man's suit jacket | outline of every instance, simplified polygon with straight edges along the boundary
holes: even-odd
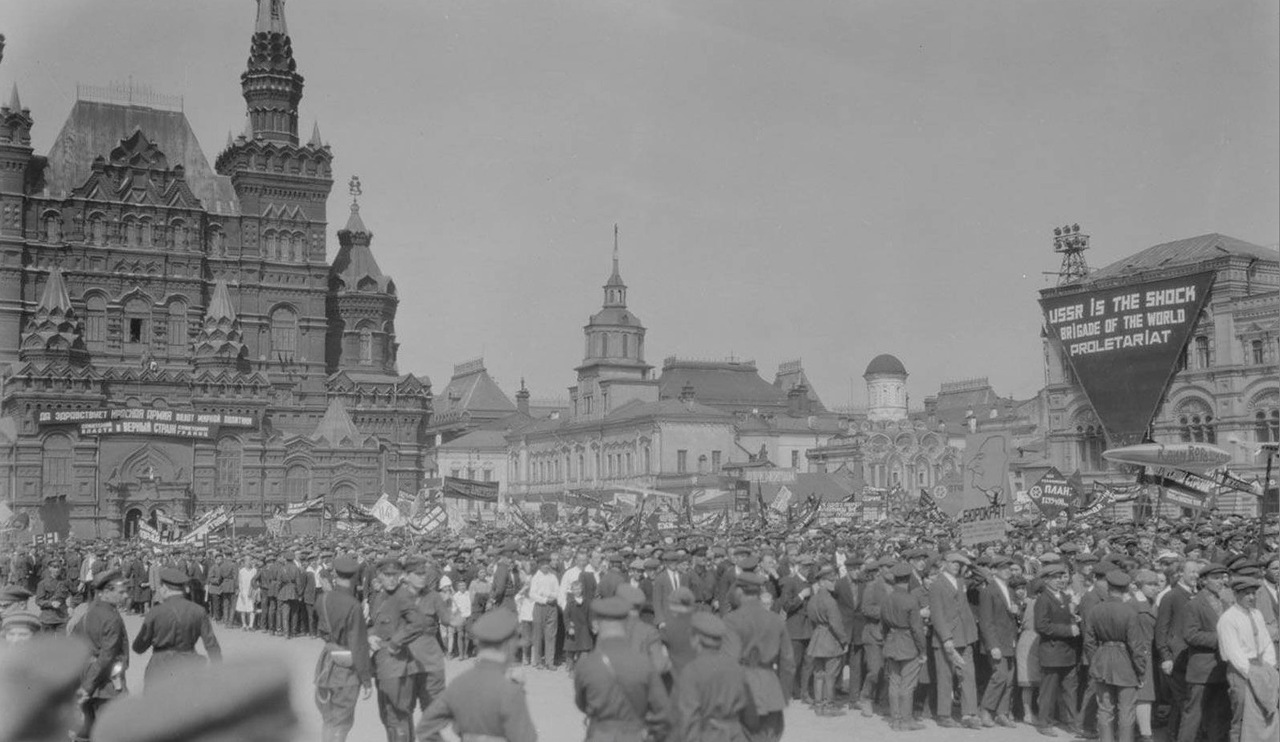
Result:
[[[778,604],[781,608],[786,621],[786,625],[790,639],[803,641],[808,640],[813,636],[813,625],[806,609],[807,599],[800,597],[800,593],[810,586],[800,577],[793,573],[782,578],[780,582],[780,593]]]
[[[1046,589],[1040,593],[1035,602],[1035,630],[1040,636],[1040,643],[1038,653],[1041,666],[1051,668],[1071,667],[1078,664],[1081,641],[1078,636],[1073,636],[1071,628],[1077,624],[1071,611],[1070,598],[1064,593],[1056,595],[1050,590]]]
[[[989,655],[992,649],[999,649],[1003,656],[1007,658],[1013,657],[1019,634],[1016,615],[1010,611],[1009,605],[999,587],[994,580],[990,580],[979,593],[978,606],[978,625],[984,652]]]
[[[832,591],[841,615],[842,621],[845,627],[853,632],[857,608],[858,586],[853,583],[850,574],[836,580]]]
[[[929,588],[929,597],[930,619],[934,630],[933,634],[935,646],[942,646],[950,639],[958,650],[978,641],[977,627],[968,601],[964,584],[953,585],[948,575],[940,575]]]
[[[1154,641],[1156,658],[1158,663],[1173,661],[1175,665],[1174,675],[1180,674],[1185,669],[1186,652],[1187,646],[1178,628],[1191,597],[1190,593],[1180,583],[1174,585],[1165,595],[1161,601],[1157,611]]]
[[[1191,599],[1181,617],[1180,633],[1187,646],[1186,682],[1198,684],[1226,683],[1226,662],[1222,660],[1218,650],[1217,622],[1222,612],[1222,603],[1207,590],[1201,590]]]

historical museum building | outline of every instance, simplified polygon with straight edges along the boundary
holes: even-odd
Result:
[[[240,77],[248,123],[210,165],[182,111],[158,96],[123,98],[98,90],[82,91],[47,156],[36,155],[30,144],[34,118],[15,94],[0,110],[0,339],[3,493],[14,509],[68,521],[75,534],[109,536],[132,533],[136,523],[160,514],[182,518],[218,505],[234,506],[241,525],[253,525],[285,503],[321,496],[334,506],[377,491],[417,490],[423,476],[431,396],[430,381],[396,371],[396,284],[379,269],[357,201],[359,182],[353,178],[351,210],[332,265],[327,260],[327,200],[333,183],[332,152],[315,127],[307,141],[299,138],[299,104],[303,90],[280,0],[259,0],[247,67]]]
[[[1069,288],[1104,289],[1213,271],[1215,276],[1209,297],[1193,329],[1153,421],[1151,433],[1156,442],[1201,441],[1215,444],[1233,455],[1231,470],[1248,476],[1263,475],[1264,459],[1255,455],[1260,443],[1280,441],[1280,257],[1275,250],[1216,233],[1156,245],[1087,274]],[[1133,482],[1132,473],[1122,473],[1102,458],[1107,439],[1057,340],[1046,335],[1044,342],[1046,386],[1041,394],[1046,412],[1045,430],[1048,462],[1063,472],[1079,470],[1087,481]],[[1229,494],[1218,503],[1224,510],[1248,513],[1256,512],[1257,499],[1244,494]],[[1042,290],[1042,296],[1055,296],[1060,288]]]

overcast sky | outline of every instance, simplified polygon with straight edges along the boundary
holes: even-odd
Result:
[[[1032,396],[1043,382],[1037,293],[1060,262],[1051,249],[1052,227],[1077,221],[1094,239],[1087,257],[1097,267],[1157,243],[1216,231],[1268,246],[1280,240],[1280,23],[1275,2],[942,2],[818,0],[379,0],[289,0],[286,17],[305,87],[301,108],[304,139],[316,119],[334,153],[335,185],[329,203],[331,257],[348,210],[347,179],[355,172],[363,181],[362,213],[381,267],[399,283],[400,370],[428,375],[441,390],[454,364],[479,356],[510,395],[525,376],[535,397],[565,396],[583,352],[582,325],[601,304],[616,221],[631,308],[648,327],[647,359],[659,369],[665,356],[754,358],[769,381],[778,362],[799,358],[827,405],[863,404],[865,364],[879,352],[895,353],[908,367],[913,407],[946,380],[986,375],[1003,395]],[[255,14],[253,1],[44,0],[4,4],[3,90],[15,81],[35,120],[35,150],[46,154],[74,102],[76,85],[132,80],[184,96],[186,112],[211,164],[231,131],[245,126],[240,86]]]

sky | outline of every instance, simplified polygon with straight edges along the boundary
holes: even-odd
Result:
[[[660,370],[664,357],[754,359],[768,381],[780,362],[799,359],[826,405],[865,405],[864,368],[877,353],[893,353],[906,364],[913,407],[945,381],[986,376],[1001,394],[1029,398],[1044,384],[1037,291],[1052,284],[1060,259],[1052,251],[1052,228],[1076,222],[1093,240],[1086,258],[1097,267],[1162,242],[1216,231],[1265,246],[1280,242],[1280,8],[1271,0],[1224,3],[847,0],[379,0],[288,0],[286,14],[299,71],[307,80],[300,109],[304,139],[315,120],[334,153],[335,184],[328,204],[330,257],[348,212],[347,179],[358,173],[364,186],[360,209],[381,267],[399,285],[399,370],[428,376],[441,391],[454,365],[480,356],[509,395],[525,380],[535,398],[565,397],[583,353],[582,326],[602,302],[617,222],[630,309],[647,325],[646,359]],[[0,87],[16,83],[35,120],[33,147],[47,154],[82,85],[128,81],[184,96],[185,111],[210,162],[245,121],[240,86],[255,15],[254,0],[45,0],[5,3]]]

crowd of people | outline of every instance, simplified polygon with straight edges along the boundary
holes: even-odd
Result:
[[[1015,523],[1003,540],[966,547],[954,523],[915,516],[872,524],[850,523],[792,530],[778,523],[705,535],[689,530],[611,532],[601,528],[472,526],[462,533],[414,538],[397,532],[362,538],[322,535],[240,538],[209,546],[168,547],[131,541],[75,541],[15,549],[0,557],[0,631],[10,647],[42,634],[77,637],[87,649],[70,692],[79,739],[139,739],[99,733],[94,722],[128,693],[123,672],[131,656],[150,652],[145,688],[179,685],[201,642],[208,659],[220,658],[217,631],[253,631],[324,639],[314,684],[326,742],[347,739],[361,697],[371,697],[390,741],[433,739],[450,722],[464,738],[521,741],[537,738],[515,673],[571,672],[588,739],[777,740],[797,706],[823,717],[884,717],[895,732],[940,727],[1019,727],[1048,736],[1150,741],[1158,727],[1177,742],[1276,739],[1279,549],[1276,518],[1149,519],[1138,525]],[[468,671],[446,683],[445,658],[476,658]],[[127,637],[121,613],[146,615],[136,637]]]

